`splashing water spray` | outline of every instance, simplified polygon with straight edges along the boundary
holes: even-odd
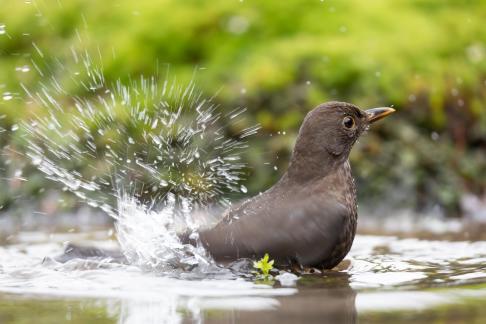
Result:
[[[28,155],[34,165],[50,179],[64,185],[63,189],[71,192],[91,206],[100,208],[116,220],[117,237],[123,251],[129,262],[147,269],[162,269],[208,265],[212,262],[200,243],[195,246],[181,244],[176,233],[190,229],[194,240],[198,240],[196,230],[201,224],[201,220],[194,217],[195,213],[208,213],[212,207],[230,205],[227,194],[247,190],[239,184],[244,174],[245,164],[240,157],[247,145],[244,138],[257,132],[258,126],[250,127],[233,136],[226,135],[225,126],[239,123],[245,109],[239,108],[223,115],[210,98],[205,98],[192,81],[183,86],[166,78],[161,82],[155,77],[143,77],[125,84],[118,80],[112,85],[106,83],[101,67],[96,65],[88,54],[79,55],[73,49],[74,71],[58,61],[56,68],[60,71],[34,89],[23,86],[31,107],[36,112],[35,117],[24,125],[27,136]],[[71,76],[64,83],[54,76],[59,74]],[[85,90],[84,95],[72,95],[69,89]]]

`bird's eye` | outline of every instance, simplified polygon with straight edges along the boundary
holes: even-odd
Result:
[[[355,122],[355,121],[352,117],[348,116],[347,116],[343,119],[342,123],[344,127],[344,128],[349,129],[354,129],[356,125]]]

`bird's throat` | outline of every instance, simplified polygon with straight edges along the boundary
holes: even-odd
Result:
[[[323,178],[333,171],[342,166],[348,159],[349,152],[343,152],[340,154],[334,154],[324,149],[317,152],[310,150],[301,150],[296,148],[292,155],[287,173],[287,176],[292,180],[298,182],[305,182]]]

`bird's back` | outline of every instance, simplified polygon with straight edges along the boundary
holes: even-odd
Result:
[[[349,163],[345,162],[324,177],[301,183],[285,174],[276,185],[265,192],[245,201],[229,210],[222,220],[214,227],[200,233],[201,240],[214,258],[219,261],[230,260],[243,257],[259,257],[267,252],[279,264],[287,264],[294,262],[304,265],[331,268],[341,261],[348,252],[355,234],[356,224],[356,202],[354,184],[352,180]]]

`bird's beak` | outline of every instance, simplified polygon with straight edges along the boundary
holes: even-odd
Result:
[[[387,107],[380,107],[378,108],[374,108],[366,110],[365,112],[367,116],[367,119],[370,124],[375,122],[395,112],[395,109]]]

